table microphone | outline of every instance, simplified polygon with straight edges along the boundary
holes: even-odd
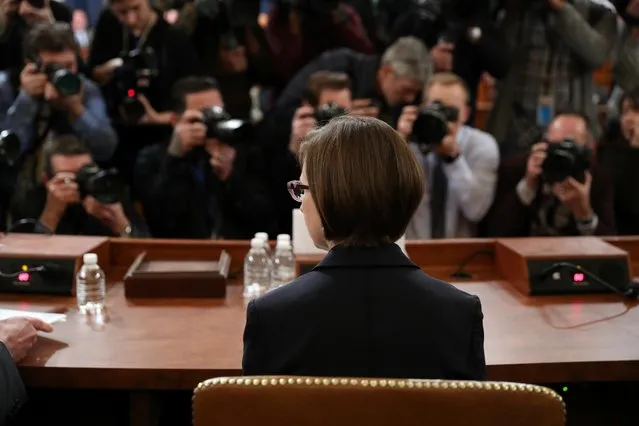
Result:
[[[595,274],[585,269],[584,268],[568,262],[557,262],[539,274],[539,278],[542,280],[546,280],[552,273],[560,271],[564,269],[570,270],[576,272],[582,273],[595,282],[605,287],[615,293],[623,297],[630,299],[635,299],[639,298],[639,282],[632,280],[622,289],[620,289],[604,280]]]

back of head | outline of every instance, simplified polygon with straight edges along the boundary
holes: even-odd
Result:
[[[374,246],[396,241],[403,235],[409,222],[423,197],[424,181],[422,169],[409,146],[393,128],[376,118],[344,116],[332,120],[325,126],[308,134],[301,147],[300,160],[303,165],[313,199],[322,222],[326,239],[337,244],[367,246]]]
[[[432,73],[433,67],[433,62],[427,47],[421,40],[415,37],[402,37],[390,46],[384,53],[382,59],[382,63],[390,66],[396,74],[398,78],[405,78],[426,83]]]

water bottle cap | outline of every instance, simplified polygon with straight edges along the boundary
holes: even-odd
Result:
[[[93,253],[87,253],[83,255],[83,263],[87,265],[96,265],[98,261],[98,259],[97,254]]]
[[[289,241],[289,243],[291,239],[290,235],[286,234],[279,234],[277,237],[277,241]]]
[[[276,246],[277,249],[287,249],[291,247],[290,241],[282,240],[278,240]]]
[[[264,242],[262,239],[258,238],[255,238],[251,239],[251,247],[252,249],[256,249],[263,248],[264,246]]]
[[[255,234],[255,238],[262,239],[260,240],[268,241],[268,233],[264,232],[259,232]]]

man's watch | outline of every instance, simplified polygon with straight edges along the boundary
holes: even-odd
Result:
[[[132,228],[130,224],[128,224],[124,227],[123,231],[120,234],[120,238],[131,238],[132,234]]]
[[[442,155],[441,158],[442,161],[447,164],[451,164],[452,163],[460,157],[460,153],[458,151],[458,153],[451,155]]]

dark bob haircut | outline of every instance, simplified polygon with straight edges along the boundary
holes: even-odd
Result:
[[[322,222],[327,241],[345,245],[372,246],[395,242],[405,233],[407,226],[423,197],[425,180],[422,168],[407,143],[392,127],[375,118],[345,116],[334,119],[324,126],[309,133],[300,147],[300,162],[304,167],[310,191]]]

